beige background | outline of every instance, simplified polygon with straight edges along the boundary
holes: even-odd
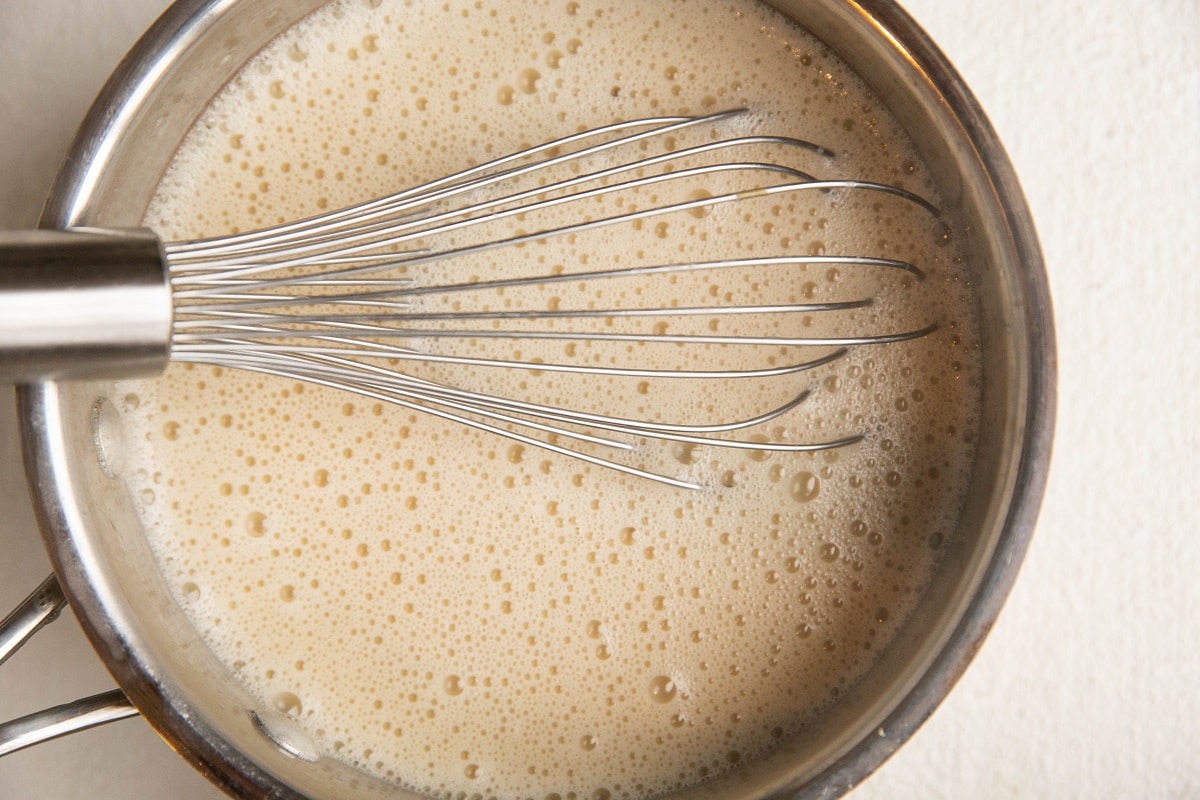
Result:
[[[1194,499],[1200,490],[1200,326],[1195,309],[1200,296],[1200,4],[1193,0],[1065,1],[908,0],[907,7],[943,47],[975,90],[1010,150],[1039,224],[1057,307],[1061,369],[1059,429],[1049,494],[1026,565],[1004,613],[972,669],[920,733],[854,795],[857,800],[900,798],[1198,798],[1200,790],[1200,527]],[[164,0],[0,0],[0,229],[31,226],[76,125],[117,59],[166,4]],[[19,753],[0,761],[0,798],[215,800],[219,795],[168,750],[140,720],[129,720]],[[0,720],[112,686],[72,620],[65,616],[0,670]],[[10,390],[0,386],[0,609],[8,610],[48,572],[24,489]]]

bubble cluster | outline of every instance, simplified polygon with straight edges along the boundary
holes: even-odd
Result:
[[[770,751],[868,671],[914,607],[954,526],[973,459],[978,363],[971,301],[956,244],[885,199],[847,195],[685,215],[622,233],[542,242],[456,267],[469,276],[531,260],[544,270],[709,254],[709,222],[725,225],[745,253],[862,253],[913,260],[928,273],[923,282],[811,265],[789,275],[695,278],[610,291],[666,297],[753,297],[780,303],[878,297],[850,326],[938,321],[940,330],[918,342],[863,349],[772,392],[812,389],[809,400],[761,434],[763,441],[866,436],[848,449],[798,454],[666,444],[634,454],[653,469],[703,478],[715,489],[697,493],[653,484],[401,408],[297,383],[205,367],[175,366],[162,379],[122,385],[123,471],[141,504],[164,575],[211,648],[265,704],[297,720],[329,754],[433,797],[631,798],[650,796],[713,778]],[[379,195],[534,143],[618,119],[748,107],[748,130],[799,135],[832,147],[838,159],[812,167],[934,194],[924,168],[886,111],[820,43],[757,2],[453,0],[435,4],[348,0],[325,7],[271,45],[224,90],[185,140],[146,217],[147,223],[173,240],[261,227]],[[485,377],[465,368],[451,380],[553,403],[570,396],[604,409],[676,419],[760,403],[755,382],[705,387],[520,373]],[[487,307],[613,302],[596,286],[564,284],[482,298]],[[628,359],[633,351],[557,343],[514,346],[523,358]],[[673,356],[703,368],[734,358],[719,348],[695,348]]]

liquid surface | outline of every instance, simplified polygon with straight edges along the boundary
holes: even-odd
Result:
[[[136,433],[130,475],[165,576],[212,649],[257,695],[300,722],[328,752],[390,780],[438,797],[646,797],[707,780],[751,761],[800,730],[871,666],[920,597],[955,522],[972,465],[978,369],[972,307],[958,255],[930,213],[895,199],[833,192],[736,207],[718,243],[688,222],[546,242],[476,263],[433,266],[420,277],[433,283],[488,269],[587,269],[592,264],[704,258],[732,242],[738,252],[872,255],[908,259],[926,272],[925,281],[817,264],[746,278],[700,276],[640,287],[649,299],[734,294],[772,303],[875,298],[869,310],[794,323],[822,333],[910,330],[936,320],[939,330],[915,342],[858,348],[828,366],[780,381],[695,384],[449,369],[429,373],[455,385],[668,420],[759,413],[809,388],[808,401],[757,433],[781,441],[822,441],[864,433],[862,443],[826,452],[790,454],[647,443],[630,461],[712,487],[696,492],[662,486],[387,404],[297,383],[205,367],[174,367],[160,380],[125,385],[122,414]],[[802,167],[820,176],[881,180],[935,198],[922,166],[883,109],[821,45],[758,3],[453,1],[444,3],[346,2],[323,9],[273,44],[222,93],[185,141],[145,220],[168,240],[257,228],[396,190],[526,146],[614,120],[749,108],[732,126],[811,139],[836,151],[834,159],[808,154]],[[572,286],[484,299],[499,307],[613,302],[617,290]],[[504,357],[561,356],[560,343],[501,345]],[[671,357],[708,367],[732,356],[714,346]],[[642,354],[598,348],[595,358],[618,361]],[[445,352],[469,352],[474,343],[444,343]],[[454,301],[432,298],[430,310],[452,308]]]

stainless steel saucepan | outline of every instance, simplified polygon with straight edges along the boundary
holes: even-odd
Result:
[[[887,0],[775,0],[771,4],[798,20],[853,66],[904,125],[934,171],[950,213],[970,232],[969,252],[983,325],[983,410],[976,472],[954,547],[895,645],[813,730],[721,780],[683,792],[678,798],[823,798],[841,795],[883,762],[935,708],[970,661],[989,629],[1013,581],[1029,540],[1045,482],[1053,423],[1055,359],[1049,292],[1034,228],[1013,170],[980,107],[938,49],[904,12]],[[124,452],[108,383],[74,382],[23,386],[18,393],[27,471],[39,521],[56,573],[7,621],[0,636],[0,658],[61,608],[66,598],[121,691],[1,726],[0,739],[10,749],[78,727],[139,712],[185,758],[230,794],[241,797],[366,799],[415,797],[326,755],[284,716],[253,698],[209,652],[174,601],[153,559],[130,498],[116,474]],[[87,117],[45,209],[43,226],[136,226],[175,148],[207,101],[267,42],[320,4],[320,0],[180,0],[150,30],[120,66]]]

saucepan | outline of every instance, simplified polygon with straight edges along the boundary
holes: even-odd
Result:
[[[888,653],[805,735],[715,781],[687,791],[679,797],[764,798],[835,797],[852,788],[900,746],[941,701],[979,648],[1013,583],[1034,526],[1049,463],[1055,393],[1055,356],[1049,291],[1034,226],[1010,163],[977,102],[933,43],[899,7],[885,0],[773,0],[771,4],[802,23],[860,73],[908,131],[970,238],[969,251],[982,325],[983,401],[978,457],[959,532],[924,598]],[[6,622],[0,644],[8,651],[68,602],[120,690],[0,727],[9,749],[90,724],[139,712],[183,758],[236,797],[366,799],[415,797],[412,793],[358,771],[323,752],[292,720],[248,693],[207,648],[174,600],[151,553],[131,500],[115,477],[122,455],[119,427],[109,424],[111,384],[82,381],[27,385],[18,391],[26,467],[42,532],[56,573]],[[122,62],[82,126],[47,204],[42,225],[136,227],[178,143],[209,99],[266,43],[319,5],[321,0],[181,0],[167,11]]]

